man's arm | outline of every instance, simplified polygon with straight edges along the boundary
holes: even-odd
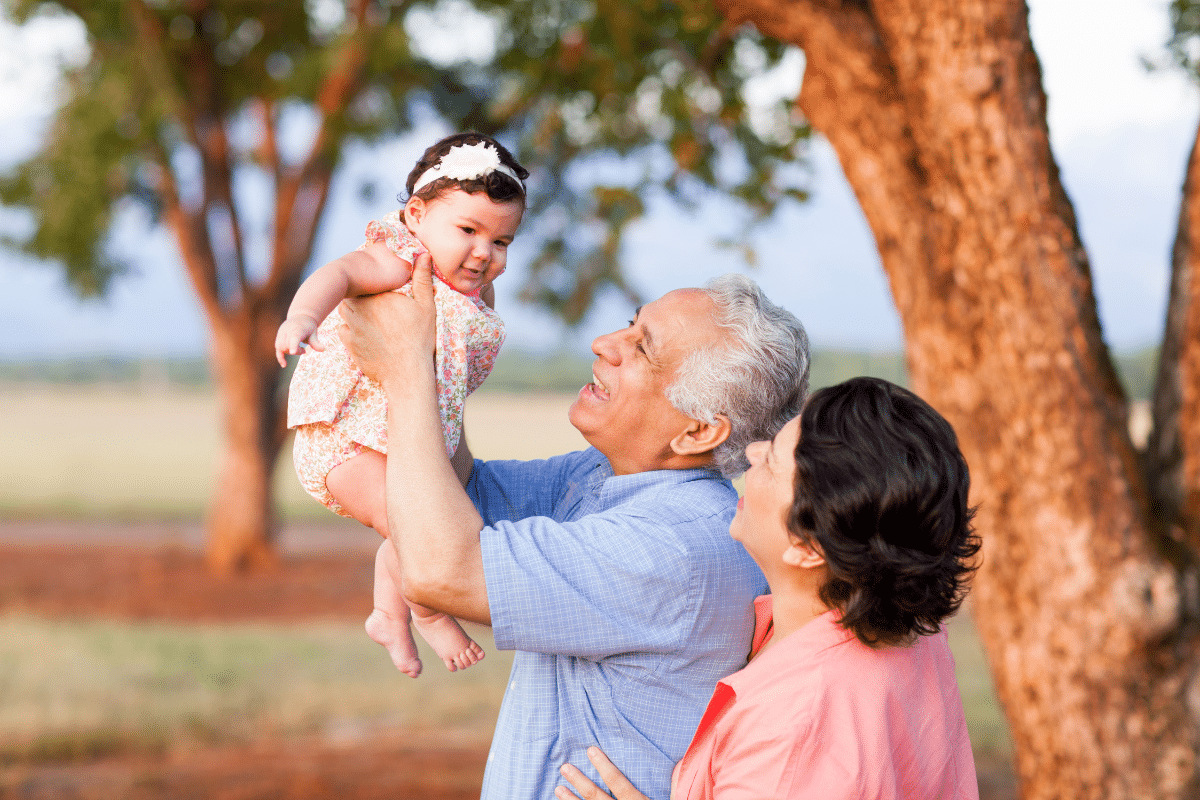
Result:
[[[394,293],[346,301],[342,312],[349,329],[341,334],[357,366],[381,385],[388,400],[387,510],[391,540],[399,556],[405,594],[411,601],[470,621],[491,624],[479,537],[483,524],[446,452],[437,400],[434,365],[435,315],[430,259],[427,255],[419,257],[413,273],[413,299]]]

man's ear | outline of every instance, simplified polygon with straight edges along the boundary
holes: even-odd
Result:
[[[411,228],[412,224],[419,223],[423,217],[427,209],[426,205],[423,199],[416,196],[411,196],[404,206],[404,223]]]
[[[731,432],[731,426],[727,416],[718,414],[715,418],[715,422],[711,424],[696,420],[688,420],[688,427],[671,441],[671,449],[678,455],[702,455],[709,453],[727,440]]]
[[[800,540],[794,536],[789,536],[790,541],[789,546],[782,556],[783,562],[793,567],[807,569],[815,569],[825,565],[826,561],[821,549],[815,542],[809,543]]]

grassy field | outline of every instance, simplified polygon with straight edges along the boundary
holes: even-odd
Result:
[[[245,625],[192,625],[59,621],[12,615],[0,618],[0,762],[137,750],[159,750],[273,734],[315,734],[351,742],[380,730],[439,728],[455,736],[489,738],[511,658],[495,650],[486,629],[472,632],[489,653],[482,665],[451,676],[426,652],[426,675],[416,682],[400,676],[357,624],[328,622],[283,626]],[[96,518],[192,518],[204,512],[218,459],[220,436],[215,398],[205,390],[88,386],[56,387],[25,383],[0,385],[0,450],[0,515]],[[536,458],[581,447],[584,442],[565,419],[570,395],[474,395],[468,402],[468,438],[475,453],[485,458]],[[951,624],[951,640],[973,741],[982,759],[1008,759],[1010,746],[979,643],[966,614]],[[298,488],[286,454],[276,476],[284,519],[334,519]]]
[[[191,518],[205,513],[222,453],[218,400],[211,391],[167,386],[150,388],[137,384],[55,386],[43,384],[0,383],[0,446],[6,457],[0,460],[0,512],[8,515],[125,518]],[[467,404],[467,437],[474,453],[483,458],[537,458],[586,446],[565,415],[573,395],[555,394],[514,395],[493,393],[472,395]],[[275,474],[276,494],[284,519],[326,520],[331,514],[304,493],[296,480],[289,446],[284,449]]]

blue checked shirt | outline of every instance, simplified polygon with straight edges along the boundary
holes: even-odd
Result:
[[[664,470],[614,477],[607,459],[594,448],[542,461],[476,461],[467,490],[486,523],[480,537],[495,646],[517,651],[495,731],[482,791],[483,800],[552,799],[562,763],[571,762],[603,786],[586,757],[586,747],[597,744],[649,798],[668,798],[672,766],[683,756],[717,681],[745,665],[753,629],[753,597],[767,592],[764,578],[746,551],[727,534],[737,500],[732,485],[711,470]]]

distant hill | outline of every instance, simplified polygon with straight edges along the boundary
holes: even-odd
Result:
[[[210,366],[204,358],[144,359],[108,357],[0,361],[0,382],[61,384],[114,383],[206,388],[212,383]],[[492,374],[479,391],[520,393],[575,391],[590,380],[593,358],[566,352],[540,354],[509,348],[501,352]],[[811,386],[815,389],[861,375],[879,377],[907,386],[907,374],[902,354],[898,352],[874,352],[834,349],[817,349],[812,356]],[[1157,361],[1157,346],[1116,354],[1117,369],[1131,399],[1147,399],[1151,390]]]

